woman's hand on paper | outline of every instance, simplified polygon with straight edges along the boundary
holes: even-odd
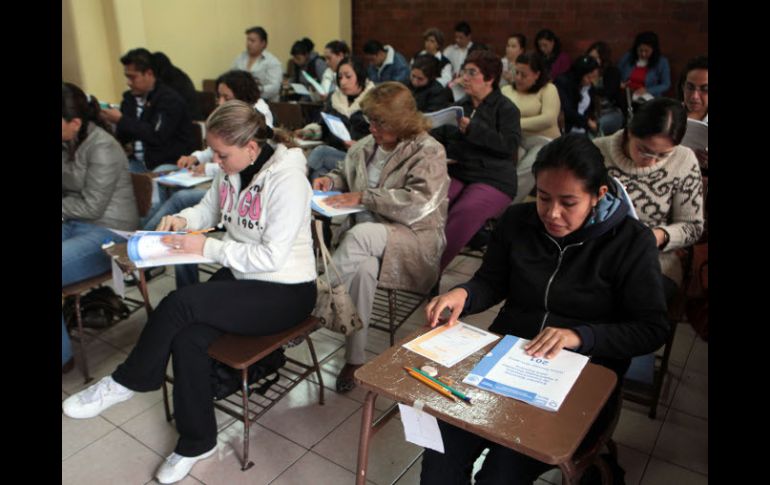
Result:
[[[199,165],[195,165],[190,168],[191,171],[194,176],[201,176],[205,175],[205,164],[197,164]]]
[[[185,218],[177,216],[171,215],[163,216],[156,229],[156,231],[178,231],[183,229],[187,226],[187,222]]]
[[[460,118],[458,122],[458,127],[460,131],[464,134],[467,132],[467,129],[471,121],[470,117],[465,116],[461,118]]]
[[[457,288],[433,298],[426,306],[426,319],[431,328],[439,324],[445,323],[449,326],[456,324],[468,297],[468,292],[462,288]],[[448,319],[445,320],[440,317],[445,309],[448,309],[451,313]]]
[[[535,357],[554,358],[563,348],[574,349],[579,347],[582,343],[580,336],[573,330],[564,328],[550,327],[546,327],[534,338],[524,348],[526,354]]]
[[[332,179],[326,176],[322,176],[317,178],[312,181],[312,186],[313,190],[318,190],[326,192],[330,190],[332,186]]]
[[[197,158],[193,156],[181,156],[175,164],[180,168],[189,168],[196,165],[198,162]]]
[[[328,197],[326,197],[323,201],[331,207],[338,208],[353,207],[361,204],[362,200],[362,196],[363,192],[350,192]]]
[[[206,236],[199,234],[188,234],[184,235],[168,235],[161,238],[162,242],[171,248],[171,253],[179,253],[203,255],[203,248],[206,240]]]

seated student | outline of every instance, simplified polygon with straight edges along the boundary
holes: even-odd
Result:
[[[698,162],[692,150],[679,145],[686,131],[686,114],[681,102],[668,98],[657,98],[643,104],[635,114],[627,127],[614,135],[594,140],[604,156],[609,173],[620,180],[632,200],[640,221],[652,229],[659,252],[659,257],[667,299],[671,297],[682,282],[681,264],[675,250],[698,242],[704,226],[702,181]]]
[[[166,230],[203,229],[223,221],[227,231],[223,241],[195,234],[168,236],[164,242],[173,249],[208,256],[223,266],[208,282],[190,286],[171,292],[151,314],[135,346],[126,359],[114,372],[88,388],[67,398],[62,405],[64,414],[72,418],[92,418],[112,406],[130,398],[136,393],[159,389],[164,379],[169,358],[173,357],[173,399],[175,423],[180,436],[174,451],[160,466],[155,476],[159,483],[173,483],[185,477],[196,462],[213,455],[217,447],[217,429],[210,383],[211,360],[207,354],[209,344],[226,332],[254,336],[275,334],[297,325],[311,313],[316,299],[316,274],[310,225],[311,221],[310,203],[312,192],[305,176],[305,160],[300,149],[277,145],[273,156],[261,166],[255,163],[267,140],[268,131],[263,116],[248,103],[233,99],[218,107],[207,120],[207,139],[222,170],[201,203],[174,216],[166,216],[160,226]]]
[[[176,91],[185,100],[191,120],[200,121],[204,120],[200,106],[196,89],[192,81],[188,75],[178,67],[172,64],[169,58],[162,52],[154,52],[152,55],[152,63],[156,70],[156,75],[159,80]]]
[[[507,98],[501,94],[498,86],[502,65],[499,57],[488,51],[481,51],[469,53],[462,70],[463,87],[468,95],[455,104],[462,107],[465,115],[459,122],[459,127],[447,125],[431,130],[431,134],[445,146],[449,163],[448,169],[451,180],[449,191],[449,210],[446,228],[447,246],[441,259],[440,270],[444,269],[488,219],[501,213],[511,202],[516,194],[516,156],[521,136],[519,109]]]
[[[365,58],[368,64],[367,73],[369,79],[376,84],[387,81],[397,81],[406,84],[409,78],[409,66],[403,55],[395,51],[395,49],[389,45],[384,45],[380,42],[376,40],[369,40],[364,45],[363,49]]]
[[[237,99],[254,105],[254,108],[264,115],[268,128],[273,129],[273,116],[266,102],[260,98],[259,86],[249,72],[238,70],[232,70],[223,74],[216,79],[215,88],[218,94],[216,102],[218,107],[231,99]],[[198,204],[205,195],[207,190],[191,188],[177,191],[152,214],[144,224],[144,230],[155,230],[164,216],[178,213],[184,209]],[[193,152],[190,156],[181,156],[176,165],[181,168],[187,168],[196,173],[215,177],[220,171],[219,165],[214,162],[214,155],[211,146],[205,149]],[[198,282],[198,265],[175,265],[176,287],[180,288]],[[270,158],[273,154],[273,148],[267,143],[260,152],[260,164]]]
[[[522,202],[529,194],[534,186],[534,179],[531,168],[535,161],[538,152],[545,143],[561,135],[558,122],[561,105],[557,88],[550,80],[544,56],[537,52],[522,54],[516,59],[515,67],[516,75],[513,85],[504,86],[500,92],[512,101],[520,111],[521,116],[520,121],[522,133],[522,139],[517,166],[517,191],[513,203]]]
[[[653,236],[643,224],[629,216],[629,203],[620,195],[622,190],[608,176],[600,153],[584,135],[566,134],[551,142],[540,151],[533,167],[537,189],[537,202],[510,206],[497,225],[481,266],[471,280],[431,300],[426,307],[427,322],[434,327],[445,309],[452,311],[447,323],[451,325],[462,315],[475,314],[506,301],[488,330],[532,340],[524,349],[533,357],[552,358],[565,348],[591,357],[591,362],[612,369],[618,376],[618,385],[583,441],[591,444],[608,425],[620,394],[620,384],[632,357],[653,352],[664,343],[668,330],[666,311]],[[478,484],[532,484],[540,475],[553,466],[539,461],[439,420],[445,453],[426,449],[422,459],[421,485],[469,483],[473,463],[486,447],[490,449],[475,479]]]
[[[568,55],[561,50],[562,46],[560,40],[553,31],[546,29],[542,29],[537,34],[535,38],[535,49],[545,57],[546,62],[549,72],[550,78],[555,79],[570,68],[571,61]]]
[[[319,83],[322,79],[323,74],[327,68],[326,61],[313,50],[315,44],[308,38],[306,37],[293,43],[290,53],[291,57],[287,62],[287,82],[301,84],[312,90],[312,86],[302,73],[306,72]]]
[[[526,35],[519,33],[514,33],[508,37],[505,49],[505,55],[502,59],[502,72],[500,82],[501,89],[505,86],[514,84],[515,76],[516,72],[515,65],[517,59],[520,55],[525,53],[526,45]]]
[[[338,162],[344,159],[347,151],[354,142],[368,135],[369,131],[369,124],[362,113],[360,104],[367,92],[374,88],[374,84],[366,78],[366,72],[360,60],[347,58],[341,61],[338,66],[337,77],[338,89],[326,100],[322,112],[338,117],[345,125],[353,141],[345,142],[333,134],[324,121],[320,119],[295,132],[295,135],[305,139],[320,139],[326,144],[315,147],[308,157],[309,176],[312,180],[335,168]]]
[[[326,44],[324,51],[324,57],[327,63],[327,67],[322,76],[321,81],[321,86],[325,89],[328,94],[322,94],[321,98],[325,100],[335,89],[337,82],[336,72],[340,62],[345,58],[350,56],[350,49],[344,41],[336,40]]]
[[[109,270],[112,264],[100,247],[105,240],[125,241],[107,228],[131,231],[137,228],[139,218],[126,156],[120,144],[113,136],[110,129],[99,117],[100,108],[97,99],[87,95],[78,87],[70,83],[62,83],[62,287],[99,275]],[[72,368],[72,356],[69,338],[62,317],[62,366]]]
[[[594,85],[599,76],[599,65],[593,57],[585,55],[578,58],[574,61],[569,71],[556,78],[555,82],[559,95],[565,123],[564,132],[586,133],[590,136],[599,136],[598,114],[599,104],[595,90]]]
[[[335,207],[344,207],[363,204],[367,211],[352,215],[353,227],[346,231],[333,255],[333,259],[364,323],[364,328],[346,339],[346,363],[337,377],[336,388],[338,392],[347,392],[354,387],[353,372],[367,360],[364,351],[378,280],[385,288],[427,292],[438,278],[438,258],[444,247],[444,223],[446,219],[448,178],[446,171],[446,159],[443,147],[427,133],[429,122],[417,111],[413,97],[403,83],[387,82],[374,87],[362,100],[362,110],[370,120],[370,134],[353,145],[342,163],[327,175],[313,180],[313,189],[338,190],[346,193],[327,198],[326,202]]]
[[[283,73],[280,62],[273,54],[266,50],[268,39],[268,35],[264,28],[256,26],[246,30],[246,50],[233,60],[232,69],[244,70],[250,72],[259,83],[262,90],[262,96],[265,100],[274,102],[279,101],[279,97]]]
[[[662,96],[671,86],[669,62],[667,58],[661,54],[658,37],[656,33],[648,31],[637,34],[631,49],[622,56],[618,64],[621,77],[621,89],[629,88],[633,96],[632,101],[644,100],[654,97]]]
[[[418,55],[413,61],[411,69],[409,88],[411,90],[416,102],[418,111],[425,112],[433,112],[444,108],[452,104],[452,98],[451,89],[443,87],[437,78],[440,63],[433,55]]]
[[[595,91],[600,103],[598,124],[600,132],[604,135],[609,135],[614,133],[622,127],[624,122],[624,116],[621,108],[624,95],[620,88],[620,70],[612,63],[611,49],[605,41],[596,41],[586,50],[585,54],[591,56],[598,62],[600,69],[599,78],[595,86]]]
[[[453,79],[451,62],[442,54],[442,50],[444,43],[444,37],[442,32],[436,28],[429,28],[423,33],[424,49],[417,54],[413,59],[411,65],[413,69],[414,62],[418,56],[425,55],[433,55],[439,63],[437,67],[438,72],[436,79],[444,88]]]
[[[129,88],[123,95],[120,110],[111,108],[101,110],[100,115],[103,120],[116,125],[115,135],[123,143],[132,143],[133,151],[129,159],[129,170],[137,173],[173,169],[175,161],[185,153],[189,153],[195,149],[195,138],[191,119],[184,100],[178,93],[158,80],[149,50],[139,48],[127,52],[120,60],[124,67],[124,72]]]
[[[679,84],[679,97],[684,103],[687,110],[687,117],[708,124],[708,56],[699,56],[690,60],[683,70]],[[704,175],[707,175],[708,167],[708,151],[698,149],[694,151]]]

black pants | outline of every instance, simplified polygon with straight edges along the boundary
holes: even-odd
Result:
[[[211,361],[207,353],[208,346],[223,333],[231,333],[256,336],[275,334],[298,324],[311,313],[316,300],[316,283],[283,284],[251,280],[235,280],[229,269],[222,268],[206,283],[196,284],[173,291],[162,301],[151,315],[135,346],[124,363],[118,366],[112,377],[115,381],[132,390],[140,392],[152,391],[161,387],[169,357],[173,355],[174,384],[173,388],[174,408],[177,429],[180,435],[175,452],[183,456],[197,456],[215,447],[217,430],[214,412],[211,379]]]
[[[469,485],[473,464],[485,448],[489,449],[482,466],[475,476],[475,485],[531,485],[539,476],[554,466],[527,456],[439,420],[439,425],[445,450],[444,454],[426,448],[423,456],[420,485]],[[595,442],[611,421],[620,395],[617,387],[576,451]]]

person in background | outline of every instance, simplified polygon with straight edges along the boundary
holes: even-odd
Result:
[[[663,344],[669,331],[654,238],[648,228],[629,215],[629,205],[622,195],[622,188],[608,177],[600,152],[584,135],[566,134],[545,146],[539,153],[533,168],[537,189],[537,202],[513,205],[503,215],[493,234],[481,266],[472,279],[431,300],[425,308],[427,324],[437,326],[445,309],[451,312],[446,324],[452,326],[461,316],[479,313],[505,301],[488,330],[529,340],[524,349],[530,357],[551,359],[567,349],[590,357],[591,362],[615,371],[618,384],[582,442],[593,445],[613,419],[620,395],[622,379],[633,357],[653,352]],[[475,483],[515,485],[531,484],[552,466],[444,422],[438,421],[445,453],[427,449],[423,455],[420,483],[424,485],[468,484],[475,461],[485,448],[489,450],[475,478]]]
[[[679,85],[679,94],[680,98],[684,103],[687,110],[687,116],[692,119],[700,121],[708,124],[708,56],[699,56],[690,60],[685,67],[682,73]],[[694,151],[704,175],[708,174],[708,150],[698,149]]]
[[[336,78],[336,74],[339,63],[345,58],[350,56],[350,50],[347,44],[343,41],[339,40],[335,40],[326,44],[324,51],[324,58],[326,61],[327,67],[322,76],[321,85],[328,94],[321,94],[321,98],[325,100],[335,89],[337,84]]]
[[[426,132],[430,124],[417,110],[413,97],[404,85],[396,82],[385,82],[375,87],[364,96],[360,107],[370,122],[371,134],[356,142],[336,169],[313,181],[313,188],[324,191],[337,190],[344,194],[326,198],[325,203],[340,208],[362,204],[366,211],[353,214],[344,227],[348,227],[333,255],[333,260],[364,324],[363,328],[346,338],[345,365],[337,375],[336,388],[338,392],[347,392],[354,388],[353,374],[366,360],[367,331],[378,284],[385,288],[427,292],[438,277],[438,259],[444,247],[444,223],[446,219],[448,178],[446,171],[446,159],[443,147]]]
[[[416,57],[413,61],[411,69],[409,88],[411,90],[416,102],[418,111],[426,113],[437,111],[446,107],[452,103],[452,95],[450,90],[442,85],[437,78],[439,71],[440,63],[434,56],[422,54]]]
[[[663,274],[663,286],[668,302],[675,293],[683,278],[681,264],[675,250],[694,244],[702,234],[704,225],[702,180],[698,162],[692,150],[680,145],[687,126],[687,115],[682,102],[668,98],[657,98],[642,104],[625,129],[607,137],[597,138],[594,142],[603,154],[610,175],[617,177],[624,186],[636,210],[640,221],[652,230],[659,253],[660,266]]]
[[[266,49],[268,42],[267,32],[261,27],[256,26],[246,30],[246,50],[236,57],[232,65],[232,69],[249,71],[262,88],[262,97],[267,101],[279,101],[279,97],[283,73],[279,60]]]
[[[502,88],[501,93],[513,102],[519,110],[522,135],[518,162],[516,166],[517,176],[517,190],[512,203],[520,203],[531,193],[535,183],[531,168],[535,161],[538,151],[547,143],[561,135],[558,122],[561,105],[558,90],[550,80],[544,57],[539,52],[535,52],[522,54],[516,59],[516,75],[513,86],[509,85]]]
[[[178,67],[172,64],[169,58],[162,51],[152,53],[152,63],[156,70],[157,78],[165,84],[173,89],[185,100],[191,120],[200,121],[204,119],[194,84],[188,75]]]
[[[570,68],[571,61],[569,57],[562,49],[560,39],[556,36],[554,32],[548,29],[542,29],[537,34],[535,38],[535,49],[545,57],[551,79],[555,79]]]
[[[137,392],[148,392],[159,389],[164,381],[169,360],[173,363],[173,402],[175,423],[179,436],[175,449],[161,464],[154,476],[159,483],[166,484],[182,480],[197,462],[214,455],[217,450],[217,425],[210,377],[212,361],[207,352],[209,344],[225,333],[254,336],[270,335],[282,332],[302,322],[312,312],[316,299],[316,273],[311,232],[311,189],[305,175],[305,160],[300,148],[288,148],[277,142],[274,154],[261,165],[255,163],[267,140],[268,130],[263,116],[248,103],[233,99],[218,107],[207,120],[206,140],[222,170],[200,204],[163,219],[160,229],[174,231],[204,229],[222,222],[228,231],[221,241],[201,234],[169,235],[162,242],[174,251],[205,255],[223,266],[208,282],[185,287],[169,293],[150,315],[134,348],[114,372],[88,388],[65,399],[62,404],[64,415],[77,419],[93,418],[114,405],[129,399]]]
[[[645,100],[663,95],[671,86],[669,60],[661,54],[658,35],[650,31],[638,33],[631,48],[631,49],[622,56],[618,64],[621,77],[621,89],[629,89],[632,94],[632,101]]]
[[[439,64],[438,69],[439,74],[436,76],[436,80],[444,87],[453,79],[452,68],[451,62],[442,54],[442,50],[444,43],[444,37],[442,32],[436,28],[429,28],[423,33],[424,49],[418,53],[412,61],[412,65],[415,59],[419,56],[428,54],[436,57]]]
[[[376,84],[387,81],[397,81],[406,84],[409,79],[409,66],[403,55],[395,51],[393,47],[383,44],[376,40],[370,40],[365,43],[363,48],[364,56],[368,64],[368,78]]]
[[[515,66],[516,60],[520,55],[525,53],[526,45],[526,38],[524,34],[518,33],[514,33],[508,37],[505,49],[505,55],[502,59],[503,70],[501,75],[500,86],[502,88],[507,85],[513,85],[516,71]]]
[[[472,32],[469,23],[465,21],[459,21],[454,28],[454,35],[455,43],[445,48],[443,54],[449,60],[452,65],[453,80],[448,85],[452,90],[454,101],[457,101],[466,95],[462,85],[462,77],[460,73],[461,69],[470,49],[474,44],[472,40]]]
[[[351,141],[344,141],[333,134],[321,117],[315,122],[309,124],[295,132],[295,136],[304,139],[320,139],[325,143],[314,148],[309,155],[307,160],[310,180],[317,178],[335,168],[339,161],[343,160],[348,150],[354,142],[363,138],[369,134],[369,124],[361,110],[361,102],[367,92],[374,88],[374,83],[366,78],[366,70],[358,59],[345,58],[338,65],[337,78],[338,88],[326,100],[322,112],[339,118],[345,126],[351,137]]]
[[[521,137],[519,109],[507,98],[500,93],[499,82],[502,65],[499,57],[488,51],[482,51],[470,53],[462,69],[463,85],[468,96],[454,104],[463,108],[464,116],[459,122],[459,126],[446,125],[433,129],[431,133],[446,149],[451,180],[449,191],[449,209],[446,227],[446,237],[447,245],[441,258],[440,268],[442,272],[487,220],[500,214],[512,201],[516,194],[516,158]]]
[[[611,49],[605,41],[596,41],[587,49],[585,54],[592,57],[598,62],[600,69],[599,78],[595,85],[595,92],[600,102],[598,123],[600,132],[604,135],[609,135],[614,133],[622,127],[624,122],[624,116],[621,108],[623,96],[620,89],[620,72],[612,61]]]
[[[291,56],[287,63],[287,79],[289,83],[295,83],[305,85],[309,90],[313,89],[311,84],[302,73],[305,72],[318,82],[321,82],[323,74],[327,68],[326,61],[313,50],[315,44],[308,38],[306,37],[295,42],[292,47],[290,52]]]
[[[70,83],[62,83],[62,287],[105,273],[111,266],[111,259],[102,251],[101,246],[106,240],[126,241],[108,229],[132,231],[138,227],[139,218],[126,156],[120,144],[112,134],[110,127],[99,118],[100,108],[96,97],[86,95],[79,87]],[[62,316],[62,367],[64,372],[72,368],[74,364],[69,336]]]
[[[127,52],[120,60],[124,67],[124,72],[129,88],[123,95],[120,110],[112,108],[102,109],[100,113],[102,120],[114,124],[117,138],[123,143],[131,143],[132,152],[129,161],[129,170],[136,173],[174,169],[174,162],[182,155],[195,149],[195,138],[191,119],[184,99],[174,90],[158,80],[152,61],[152,55],[145,49],[139,48]]]
[[[565,122],[565,133],[571,132],[586,133],[590,136],[595,136],[599,135],[598,114],[599,105],[595,91],[594,86],[599,77],[599,64],[593,57],[585,55],[576,59],[571,66],[570,70],[560,76],[554,81],[558,90]]]

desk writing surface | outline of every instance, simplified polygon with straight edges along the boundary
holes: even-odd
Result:
[[[355,372],[355,381],[362,387],[393,400],[411,405],[418,399],[424,402],[424,411],[442,420],[549,464],[559,464],[572,456],[609,397],[616,383],[614,371],[588,362],[558,412],[551,412],[462,383],[463,379],[481,358],[499,342],[492,343],[450,368],[443,367],[400,346],[404,343],[431,329],[425,326],[387,350]],[[404,371],[403,366],[420,367],[428,363],[438,368],[440,376],[447,376],[454,380],[456,388],[472,398],[472,405],[452,401],[413,378]]]

